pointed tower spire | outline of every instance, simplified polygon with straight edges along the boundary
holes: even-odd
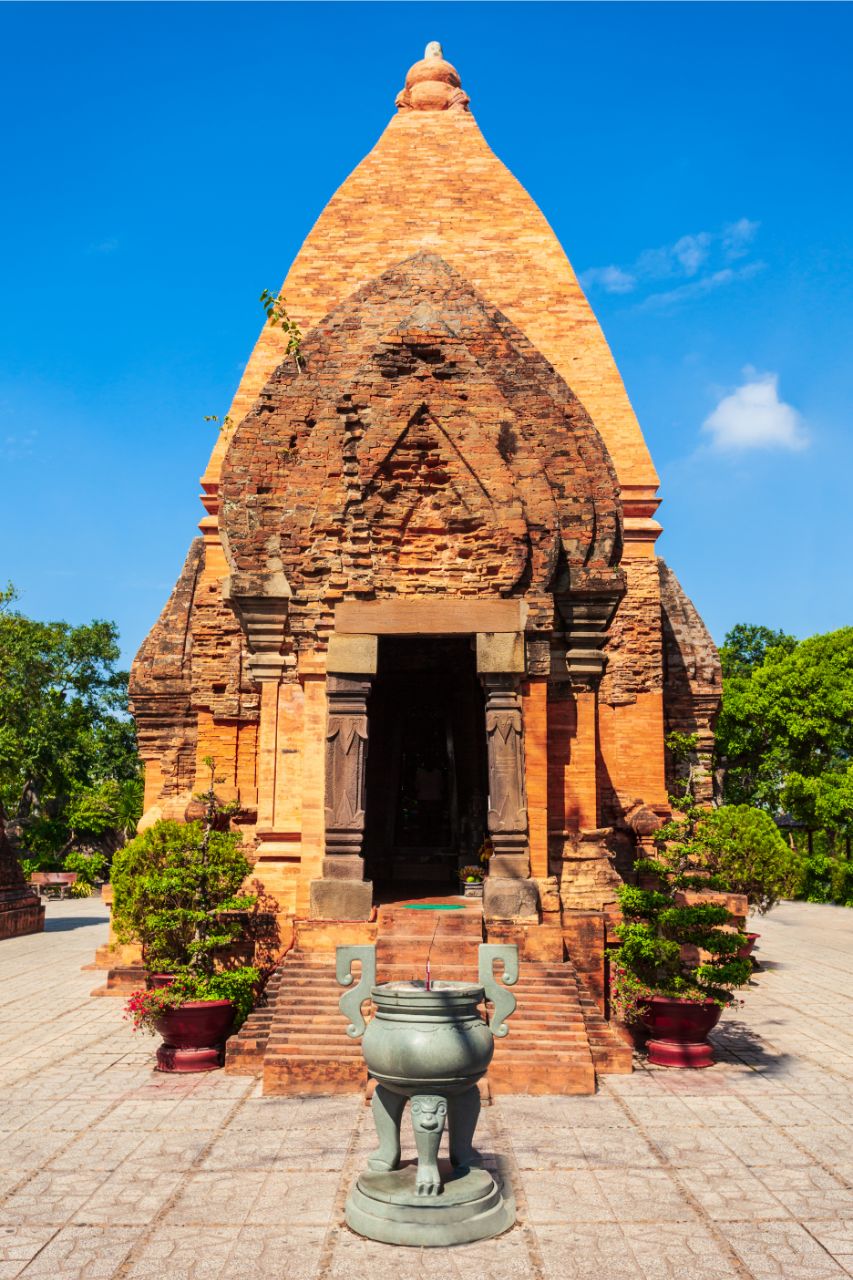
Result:
[[[444,57],[441,44],[432,40],[426,47],[424,58],[412,66],[407,75],[404,88],[396,98],[397,111],[445,111],[467,112],[469,108],[469,98],[462,90],[460,76],[456,70]]]

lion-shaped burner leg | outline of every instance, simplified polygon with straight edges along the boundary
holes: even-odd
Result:
[[[430,1196],[439,1194],[442,1186],[438,1165],[438,1153],[447,1113],[447,1100],[441,1095],[417,1094],[412,1099],[412,1118],[418,1161],[416,1180],[416,1191],[418,1195]]]
[[[377,1083],[372,1100],[372,1112],[375,1126],[379,1140],[379,1147],[368,1159],[368,1169],[378,1172],[396,1170],[399,1166],[401,1153],[400,1130],[402,1115],[407,1100],[405,1096],[397,1094]]]
[[[455,1168],[468,1169],[474,1162],[473,1138],[480,1114],[481,1100],[478,1086],[473,1087],[449,1098],[448,1107],[449,1152],[451,1163]]]

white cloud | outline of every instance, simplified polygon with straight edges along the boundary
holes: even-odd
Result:
[[[599,288],[610,294],[627,294],[664,281],[713,281],[697,292],[685,292],[678,294],[679,298],[697,297],[740,277],[736,269],[727,277],[724,273],[730,263],[744,257],[749,253],[760,224],[743,217],[713,232],[703,231],[682,236],[675,243],[642,251],[633,263],[625,267],[615,264],[591,268],[581,274],[580,281],[585,289]],[[676,295],[679,291],[673,288],[666,293]],[[703,271],[710,272],[707,276],[700,276]]]
[[[723,228],[722,243],[723,253],[729,261],[743,256],[747,253],[757,233],[760,224],[745,218],[740,218],[737,222],[730,224]]]
[[[725,267],[716,272],[670,290],[650,294],[637,305],[637,310],[663,310],[672,309],[683,302],[702,297],[720,288],[740,280],[749,279],[765,268],[765,264],[759,260],[739,268]]]
[[[610,265],[605,267],[591,269],[581,275],[581,282],[584,288],[599,284],[607,293],[627,293],[633,291],[637,284],[636,277],[624,271],[616,265]]]
[[[802,416],[794,407],[780,400],[778,390],[778,375],[774,373],[758,373],[748,366],[744,371],[747,381],[722,399],[702,425],[702,431],[710,435],[713,448],[722,452],[733,452],[751,449],[784,449],[795,451],[803,450],[809,443]]]

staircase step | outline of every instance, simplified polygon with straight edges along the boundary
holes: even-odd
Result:
[[[239,1034],[227,1043],[226,1068],[233,1072],[262,1074],[265,1095],[354,1092],[364,1088],[367,1076],[359,1042],[347,1037],[337,1003],[344,991],[335,980],[335,954],[291,950],[268,983],[265,1002],[250,1015]],[[623,1072],[631,1070],[631,1052],[605,1018],[570,961],[521,961],[519,981],[512,989],[520,1005],[510,1023],[510,1034],[497,1042],[488,1078],[493,1093],[584,1094],[595,1092],[595,1072]],[[473,983],[477,980],[478,948],[483,936],[482,906],[466,902],[463,912],[406,911],[399,903],[379,908],[376,970],[380,983],[423,978],[428,953],[433,979]],[[365,1017],[373,1007],[365,1004]]]

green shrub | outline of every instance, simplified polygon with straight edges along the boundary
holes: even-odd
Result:
[[[183,824],[163,819],[128,843],[113,859],[111,879],[114,893],[113,920],[119,942],[141,942],[146,965],[153,970],[172,973],[186,967],[209,976],[214,972],[214,952],[236,940],[240,932],[240,922],[221,918],[224,911],[248,909],[256,899],[239,891],[251,868],[236,833],[214,831],[209,823],[193,822]]]
[[[81,883],[91,888],[98,879],[102,877],[109,864],[108,857],[99,851],[93,850],[89,851],[73,850],[66,855],[63,866],[63,870],[77,873],[78,877],[77,884]]]
[[[849,907],[853,906],[853,862],[835,850],[826,839],[821,839],[821,833],[815,833],[812,851],[801,850],[798,857],[798,882],[796,896],[810,902],[835,904]]]
[[[710,871],[717,882],[724,882],[731,891],[746,895],[751,906],[763,914],[783,896],[793,896],[797,892],[799,877],[798,857],[781,835],[774,821],[767,812],[746,804],[724,806],[706,813],[697,824],[694,858],[698,866]]]

